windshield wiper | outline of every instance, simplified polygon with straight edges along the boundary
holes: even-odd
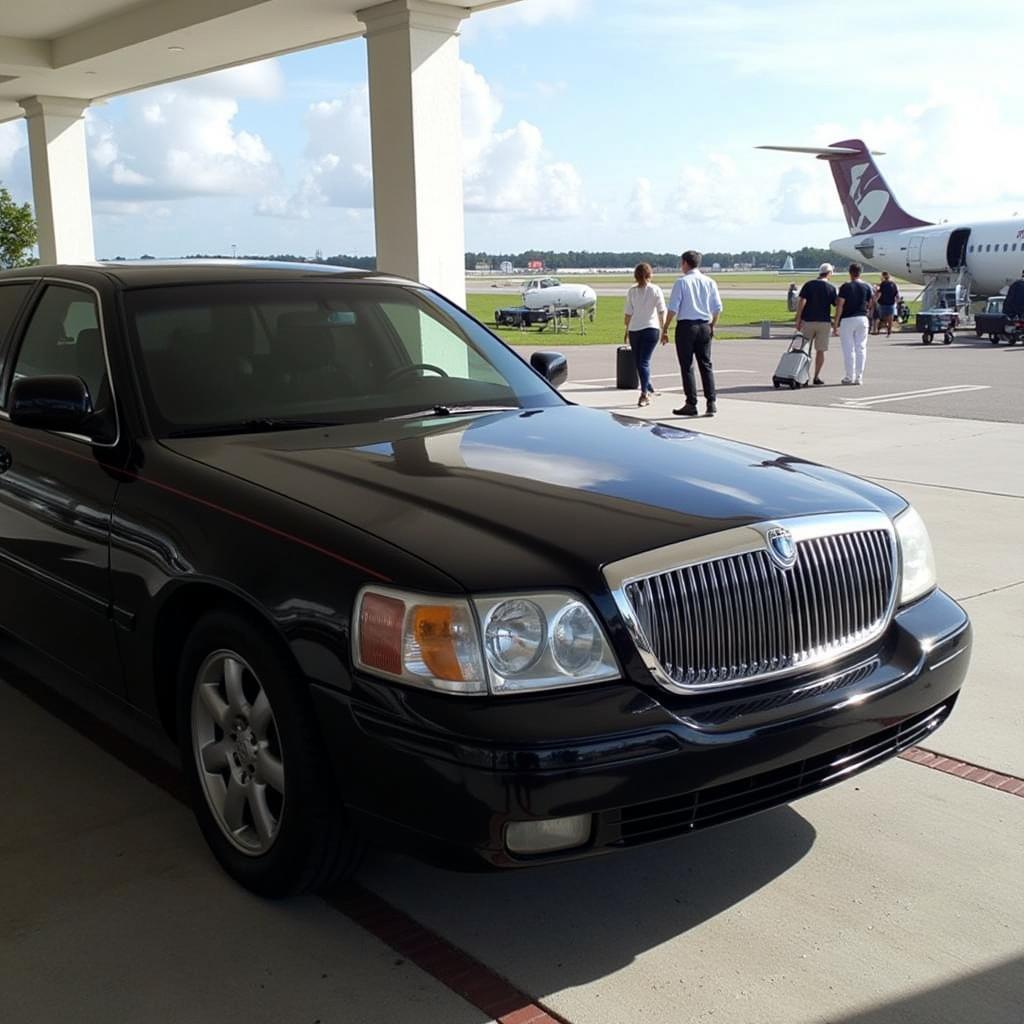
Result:
[[[440,403],[432,406],[392,416],[385,418],[390,420],[420,417],[430,414],[439,417],[443,417],[460,414],[472,414],[516,410],[520,406],[465,403]]]
[[[172,431],[165,436],[172,438],[178,438],[237,434],[256,433],[265,433],[288,430],[329,427],[341,425],[335,421],[323,421],[267,417],[261,417],[242,421],[227,423],[211,424]]]

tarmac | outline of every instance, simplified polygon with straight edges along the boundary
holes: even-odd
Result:
[[[723,342],[715,347],[723,385],[717,418],[687,420],[681,425],[830,463],[901,491],[920,509],[932,532],[942,585],[970,611],[976,640],[969,676],[953,716],[928,743],[952,765],[967,764],[969,779],[900,759],[793,805],[683,839],[589,862],[500,875],[453,875],[390,853],[376,852],[360,872],[360,887],[440,942],[436,955],[351,910],[351,901],[308,898],[272,904],[250,896],[221,875],[172,787],[149,782],[133,759],[76,720],[73,727],[11,686],[0,684],[0,760],[9,794],[0,839],[0,1021],[10,1024],[164,1021],[183,1024],[387,1022],[649,1024],[1020,1024],[1024,1019],[1024,746],[1024,549],[1020,535],[1024,509],[1024,357],[986,345],[904,349],[873,342],[864,388],[776,392],[764,383],[780,342]],[[609,380],[615,353],[605,346],[569,350],[571,401],[679,424],[670,411],[680,400],[669,351],[656,356],[663,392],[647,410]],[[934,377],[986,386],[981,404],[974,391],[851,407],[847,398],[921,389]],[[482,988],[467,989],[464,977],[482,968],[524,997],[522,1006],[487,1012]],[[991,771],[1010,779],[1002,790],[976,781]],[[476,968],[451,969],[454,955]]]

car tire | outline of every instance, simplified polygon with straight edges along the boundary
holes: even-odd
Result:
[[[932,344],[933,337],[932,333],[928,332],[924,332],[922,335],[922,343],[926,345]]]
[[[362,848],[339,799],[305,685],[287,659],[265,635],[242,616],[225,610],[212,612],[199,620],[185,643],[178,676],[178,735],[183,771],[196,818],[209,847],[225,871],[240,884],[263,897],[280,898],[327,887],[356,870]]]

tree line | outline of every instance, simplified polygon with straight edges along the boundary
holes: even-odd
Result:
[[[527,250],[517,253],[466,252],[465,257],[465,270],[475,270],[478,263],[487,263],[496,271],[504,261],[519,269],[527,268],[530,263],[541,262],[546,269],[557,270],[586,269],[609,269],[631,267],[641,262],[648,262],[657,270],[675,270],[679,266],[680,252],[656,253],[649,251],[577,251]],[[839,269],[845,269],[850,261],[824,248],[804,247],[796,250],[750,250],[739,252],[706,252],[702,254],[704,266],[709,267],[717,262],[726,269],[738,264],[773,270],[781,269],[789,256],[793,257],[795,267],[801,269],[815,268],[823,262],[830,262]],[[295,254],[242,255],[243,259],[291,262],[310,262],[370,271],[376,270],[376,257],[339,254],[313,259]],[[227,258],[222,254],[194,253],[186,258]],[[145,254],[142,259],[153,258]]]
[[[526,268],[530,263],[541,262],[545,268],[562,270],[575,269],[605,269],[630,267],[645,261],[657,269],[676,270],[680,260],[680,252],[658,253],[650,251],[576,251],[529,250],[518,253],[467,252],[465,260],[466,270],[474,270],[479,263],[488,263],[496,271],[505,261],[517,268]],[[702,252],[704,267],[719,263],[724,269],[739,264],[765,269],[781,269],[789,256],[793,256],[794,266],[798,268],[814,268],[826,261],[844,270],[850,261],[835,254],[828,248],[804,247],[796,250],[749,250],[735,253],[725,252]]]

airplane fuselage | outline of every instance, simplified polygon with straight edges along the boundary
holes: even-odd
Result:
[[[529,309],[542,309],[550,307],[558,307],[573,310],[591,310],[596,306],[597,298],[595,290],[587,285],[563,284],[555,278],[544,278],[528,281],[522,295],[524,305]]]
[[[969,223],[952,223],[861,234],[835,240],[830,243],[833,250],[852,260],[861,260],[901,278],[923,285],[937,275],[955,272],[963,265],[971,276],[971,291],[977,297],[997,294],[1020,277],[1024,266],[1024,219]]]

